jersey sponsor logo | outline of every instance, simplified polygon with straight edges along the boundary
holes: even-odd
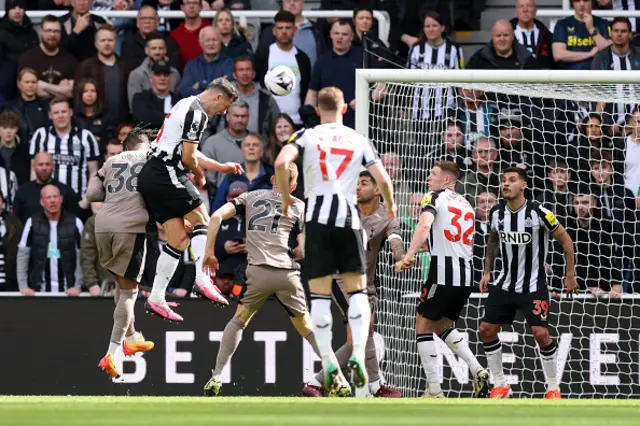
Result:
[[[524,245],[528,244],[532,241],[532,237],[530,233],[526,232],[515,232],[499,231],[500,238],[502,243],[514,245]]]
[[[592,47],[596,44],[591,36],[587,37],[569,36],[567,40],[567,46],[570,47]]]
[[[54,162],[57,165],[68,166],[76,166],[80,164],[80,160],[78,156],[63,154],[53,154],[53,158]]]
[[[558,222],[556,217],[554,213],[550,211],[548,211],[545,216],[545,217],[548,222],[552,227],[556,226]]]

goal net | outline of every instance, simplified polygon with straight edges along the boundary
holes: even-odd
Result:
[[[635,203],[640,194],[640,113],[636,113],[636,102],[640,102],[640,74],[633,72],[563,72],[543,71],[357,70],[357,131],[371,138],[394,182],[404,240],[407,247],[419,216],[421,198],[425,194],[428,171],[439,160],[457,161],[462,171],[457,188],[476,209],[474,245],[474,282],[479,283],[489,231],[486,218],[490,209],[500,198],[500,168],[516,165],[525,168],[529,177],[527,198],[539,200],[556,215],[574,240],[580,294],[575,298],[553,297],[549,307],[549,323],[559,347],[558,360],[562,395],[577,398],[640,398],[640,301],[633,292],[640,292],[640,212]],[[394,275],[392,254],[387,250],[380,255],[378,274],[380,298],[376,328],[384,340],[383,372],[387,381],[408,396],[419,396],[425,391],[425,380],[415,341],[415,308],[428,263],[424,255],[417,261],[417,267],[399,276]],[[503,363],[507,379],[517,397],[541,397],[547,391],[537,345],[519,313],[513,325],[502,328]],[[444,390],[448,397],[471,397],[472,379],[466,364],[438,341]],[[456,325],[468,338],[471,348],[485,367],[486,361],[478,333],[485,298],[474,292]],[[550,291],[561,293],[564,281],[564,259],[559,242],[550,242],[546,267]]]

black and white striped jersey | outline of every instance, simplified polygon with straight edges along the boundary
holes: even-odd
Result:
[[[335,123],[325,123],[310,129],[302,130],[293,134],[289,141],[298,148],[302,158],[306,205],[306,221],[343,228],[361,229],[361,223],[357,206],[356,188],[362,165],[368,167],[379,160],[378,155],[369,140],[347,126]]]
[[[449,38],[445,38],[444,42],[439,46],[433,46],[427,42],[413,47],[409,55],[408,64],[407,68],[412,69],[462,69],[464,64],[463,53],[461,48],[454,43]],[[445,117],[447,107],[453,105],[455,92],[453,88],[435,87],[429,84],[418,84],[416,88],[413,101],[413,119],[427,119],[431,117]]]
[[[88,186],[89,177],[88,162],[99,160],[100,153],[98,143],[94,136],[89,130],[73,127],[68,135],[59,136],[53,126],[37,128],[30,141],[29,152],[32,159],[38,152],[47,152],[52,155],[55,166],[53,178],[58,181],[71,187],[83,199]]]
[[[639,11],[640,11],[640,0],[613,0],[613,10]],[[637,30],[637,18],[629,18],[631,22],[632,26],[632,31],[634,34]]]
[[[545,267],[549,237],[558,227],[559,223],[554,213],[544,207],[536,201],[527,200],[518,211],[512,211],[504,200],[494,206],[490,213],[491,230],[499,234],[500,249],[502,261],[502,269],[493,284],[505,291],[522,294],[535,292],[540,288],[547,286]]]
[[[176,103],[167,115],[151,147],[150,155],[154,156],[164,161],[167,165],[176,169],[182,174],[189,172],[181,160],[183,142],[198,144],[207,125],[208,120],[208,116],[205,111],[202,102],[198,96],[191,96]]]
[[[535,56],[535,52],[536,48],[540,35],[540,31],[537,25],[533,25],[533,29],[529,30],[523,28],[516,24],[516,28],[514,30],[514,36],[517,41],[526,48],[529,52]]]
[[[623,56],[620,56],[615,53],[612,48],[607,49],[611,57],[611,66],[614,71],[632,71],[638,67],[636,62],[636,67],[632,67],[630,55],[631,51],[629,50],[627,54]],[[626,121],[627,115],[632,113],[637,108],[637,104],[621,103],[617,103],[614,108],[615,122],[619,124],[623,124]],[[625,85],[619,84],[615,86],[618,97],[622,99],[627,98],[636,98],[636,93],[633,85]]]
[[[435,191],[430,191],[423,198],[421,204],[422,212],[430,212],[436,217],[432,225],[429,237],[429,243],[431,258],[431,264],[429,274],[435,284],[442,285],[469,287],[473,286],[473,240],[475,229],[475,216],[474,209],[464,196],[450,189]]]
[[[14,172],[7,169],[3,167],[0,167],[0,192],[4,201],[4,205],[3,210],[7,212],[11,211],[14,199],[18,189],[18,183],[17,178]]]

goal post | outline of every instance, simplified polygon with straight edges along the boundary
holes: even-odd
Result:
[[[574,240],[580,295],[570,299],[560,296],[551,299],[549,317],[552,333],[558,344],[558,363],[562,395],[573,398],[640,398],[640,210],[634,207],[635,198],[640,199],[640,173],[633,169],[640,161],[626,155],[640,148],[640,114],[635,113],[640,102],[640,71],[472,70],[423,70],[361,69],[356,71],[356,130],[371,140],[393,172],[403,236],[407,248],[419,213],[419,201],[426,192],[426,175],[436,161],[447,158],[458,162],[462,170],[457,189],[471,201],[476,211],[476,231],[474,241],[474,279],[477,286],[488,232],[482,213],[500,198],[499,169],[514,163],[526,167],[529,177],[528,197],[537,199],[556,214]],[[415,308],[424,277],[425,262],[419,259],[415,268],[397,277],[393,271],[393,258],[387,246],[380,255],[377,274],[379,289],[377,332],[382,336],[383,356],[381,364],[385,380],[408,396],[420,396],[426,387],[415,341]],[[520,314],[511,327],[502,327],[503,361],[506,377],[517,397],[539,397],[545,394],[545,380],[536,344]],[[470,397],[472,393],[471,375],[464,362],[453,354],[444,343],[438,342],[444,390],[449,397]],[[467,338],[482,364],[487,365],[478,331],[486,295],[473,293],[456,326]],[[559,292],[564,282],[564,260],[560,245],[551,241],[545,267],[551,291]],[[492,165],[490,171],[479,177],[475,170],[479,163]],[[564,187],[558,182],[560,169],[567,171]],[[624,290],[620,299],[617,290]]]

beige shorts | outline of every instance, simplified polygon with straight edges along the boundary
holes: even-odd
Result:
[[[144,270],[146,258],[146,235],[143,233],[114,233],[106,232],[95,234],[98,252],[101,265],[106,269],[117,276],[123,277],[140,283]]]
[[[255,312],[261,307],[269,296],[274,295],[283,307],[291,317],[303,316],[307,312],[307,308],[305,294],[300,278],[300,272],[295,270],[277,268],[265,265],[249,265],[246,270],[246,283],[245,288],[239,299],[241,304],[245,306],[250,312]]]

